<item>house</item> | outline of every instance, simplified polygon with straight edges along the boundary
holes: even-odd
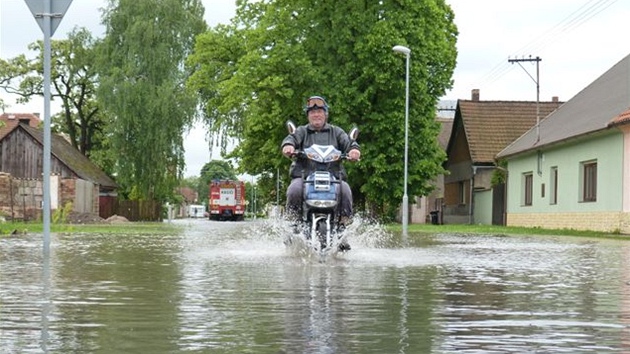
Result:
[[[176,189],[176,193],[182,196],[182,200],[180,204],[175,206],[174,215],[179,218],[185,218],[190,216],[190,205],[198,204],[199,200],[198,196],[198,192],[192,188],[188,187],[180,187]]]
[[[4,173],[0,186],[0,208],[6,213],[17,214],[25,218],[36,213],[36,209],[41,209],[42,193],[41,182],[43,171],[43,152],[44,142],[43,131],[35,127],[41,123],[36,115],[12,114],[3,114],[0,119],[5,124],[0,130],[0,172]],[[51,184],[51,208],[56,209],[64,206],[68,202],[72,202],[74,211],[96,214],[100,213],[100,197],[112,197],[116,195],[117,184],[98,167],[62,137],[51,133],[51,162],[50,166]]]
[[[438,175],[435,181],[435,188],[428,196],[416,197],[416,202],[410,206],[410,211],[409,222],[413,224],[433,223],[442,224],[441,220],[444,190],[444,175]],[[441,127],[438,137],[438,142],[443,149],[446,150],[453,125],[453,117],[438,117],[436,120],[440,123]],[[432,213],[436,214],[433,217]]]
[[[554,112],[540,122],[538,129],[532,128],[497,154],[497,158],[507,160],[507,206],[506,217],[508,226],[518,226],[630,233],[630,55],[620,61]]]
[[[443,167],[450,172],[444,176],[444,195],[442,215],[442,222],[446,224],[504,224],[505,192],[504,187],[500,185],[492,187],[492,176],[497,168],[494,156],[545,117],[559,108],[562,104],[557,97],[545,102],[515,101],[481,101],[479,90],[473,89],[471,100],[458,100],[452,129],[446,150],[447,159]]]

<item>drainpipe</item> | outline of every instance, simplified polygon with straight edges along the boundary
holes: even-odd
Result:
[[[474,207],[474,178],[476,174],[477,166],[472,166],[473,171],[472,175],[470,179],[470,193],[469,214],[469,224],[472,225],[474,221],[474,217],[473,213]]]

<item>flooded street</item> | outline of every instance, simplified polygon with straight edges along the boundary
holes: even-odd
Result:
[[[180,234],[167,235],[53,234],[49,264],[42,259],[42,234],[20,235],[0,239],[0,353],[449,353],[622,353],[630,351],[630,241],[589,239],[576,237],[425,234],[410,234],[406,242],[376,226],[356,221],[348,231],[353,250],[321,262],[305,250],[283,246],[286,226],[277,221],[217,222],[191,219],[173,221],[183,226]]]

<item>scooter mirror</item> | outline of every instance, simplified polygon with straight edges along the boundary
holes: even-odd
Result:
[[[297,129],[296,125],[291,121],[287,121],[286,124],[287,129],[289,133],[290,134],[294,134]]]
[[[350,131],[348,135],[349,135],[350,139],[354,141],[355,140],[357,139],[359,134],[359,130],[358,127],[354,126]]]

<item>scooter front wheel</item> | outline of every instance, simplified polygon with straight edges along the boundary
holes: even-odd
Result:
[[[321,220],[317,222],[316,230],[316,234],[321,246],[321,250],[327,249],[328,245],[329,247],[327,238],[328,232],[328,228],[327,224],[325,220]]]

